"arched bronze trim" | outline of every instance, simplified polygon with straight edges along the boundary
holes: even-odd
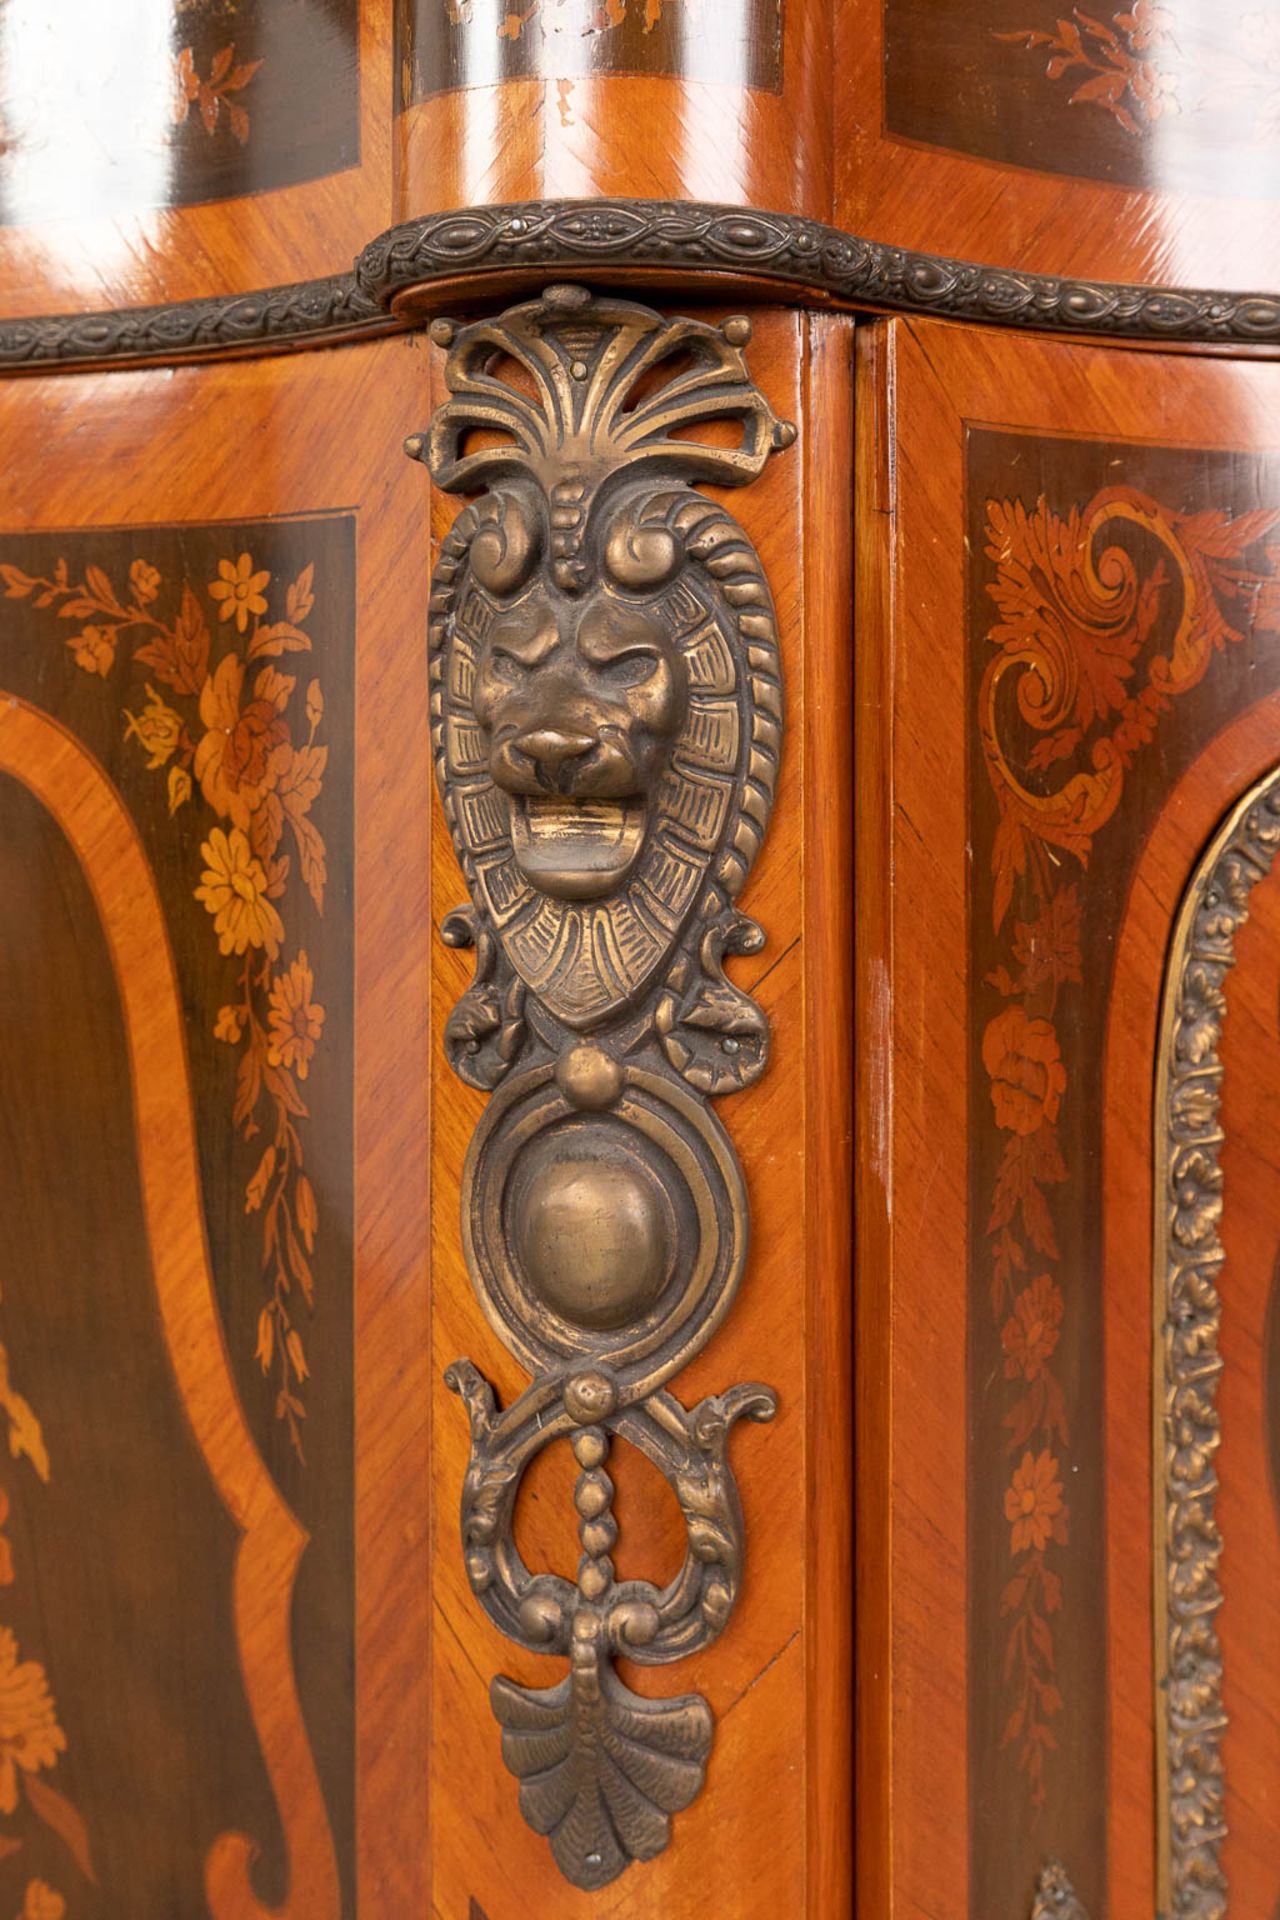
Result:
[[[560,274],[680,285],[686,298],[704,282],[709,293],[730,289],[785,303],[911,314],[1145,343],[1280,347],[1280,294],[1185,289],[1062,278],[912,252],[792,215],[692,202],[594,199],[512,203],[445,212],[390,229],[362,250],[351,273],[291,285],[154,306],[0,321],[0,376],[117,364],[143,365],[288,350],[392,332],[447,306],[531,291]]]
[[[1223,1204],[1219,1113],[1223,1069],[1218,1050],[1227,1006],[1224,988],[1253,887],[1270,872],[1280,847],[1280,770],[1271,770],[1232,808],[1197,865],[1175,920],[1162,1001],[1155,1090],[1154,1350],[1154,1490],[1158,1911],[1200,1920],[1223,1920],[1228,1890],[1219,1855],[1225,1832],[1222,1743],[1227,1723],[1222,1694],[1222,1658],[1215,1622],[1223,1598],[1217,1572],[1222,1546],[1216,1513],[1221,1303],[1219,1283],[1225,1257],[1219,1229]]]

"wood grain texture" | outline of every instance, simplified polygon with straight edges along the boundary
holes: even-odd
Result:
[[[362,245],[393,218],[391,0],[363,0],[344,8],[309,0],[310,15],[275,0],[257,0],[251,34],[222,83],[265,54],[288,78],[265,90],[265,65],[220,101],[210,134],[202,117],[215,103],[197,91],[181,127],[174,127],[175,103],[188,95],[174,65],[185,39],[177,15],[157,40],[153,8],[130,44],[112,12],[87,3],[61,9],[53,43],[44,11],[21,0],[6,11],[4,110],[15,144],[0,197],[11,223],[0,229],[0,312],[7,318],[141,305],[239,292],[342,272]],[[207,88],[219,53],[235,43],[235,16],[215,10],[189,37],[200,56],[192,75]],[[59,87],[43,64],[66,56],[69,45],[97,64],[89,76],[68,71]],[[273,96],[289,123],[272,143],[265,127]],[[203,186],[198,183],[200,142],[207,142],[217,164]],[[229,126],[233,104],[250,117],[243,145]],[[194,203],[176,206],[187,168]],[[346,125],[340,148],[323,130]]]
[[[354,1343],[356,1386],[356,1748],[348,1763],[359,1780],[356,1843],[359,1911],[394,1916],[426,1910],[429,1575],[422,1490],[428,1485],[427,1131],[428,753],[422,634],[426,594],[425,522],[420,488],[398,449],[407,430],[422,420],[426,387],[420,343],[387,342],[344,355],[170,374],[91,378],[8,392],[0,432],[11,452],[0,488],[0,522],[9,533],[78,526],[251,520],[262,513],[351,511],[356,518],[359,617],[345,640],[355,662],[355,894],[340,889],[328,909],[352,916],[357,984],[355,1158],[316,1172],[317,1186],[354,1187]],[[242,1595],[246,1654],[268,1730],[288,1708],[288,1681],[278,1624]],[[293,1807],[305,1792],[310,1757],[271,1736],[281,1807]],[[324,1866],[318,1837],[296,1893],[310,1915],[340,1910],[314,1878]],[[168,1204],[188,1244],[199,1202],[176,1186]],[[24,472],[16,455],[37,422],[42,456]],[[157,451],[145,466],[135,460],[139,436]],[[120,1649],[126,1659],[145,1660],[144,1643]],[[292,1627],[294,1658],[305,1630],[296,1615]],[[233,1888],[231,1911],[253,1911]]]
[[[1280,1584],[1280,1514],[1276,1476],[1277,1412],[1276,1299],[1280,1181],[1272,1116],[1280,1070],[1277,1010],[1280,1006],[1280,889],[1273,874],[1253,892],[1248,925],[1238,935],[1223,1040],[1222,1170],[1225,1309],[1220,1340],[1224,1371],[1218,1397],[1225,1443],[1218,1462],[1221,1487],[1216,1511],[1226,1545],[1222,1573],[1224,1601],[1220,1622],[1229,1728],[1225,1742],[1227,1838],[1222,1850],[1222,1869],[1240,1912],[1272,1912],[1280,1898],[1274,1839],[1280,1786],[1274,1759],[1280,1751],[1280,1688],[1271,1651],[1277,1643]]]
[[[981,1780],[964,1780],[975,1688],[1000,1686],[1000,1657],[975,1658],[966,1617],[973,1502],[999,1508],[1000,1483],[967,1481],[954,1437],[982,1405],[966,1406],[963,1358],[973,1330],[954,1250],[966,1242],[966,1159],[973,1121],[956,1062],[966,1058],[966,1002],[989,1020],[986,952],[968,937],[969,862],[991,854],[966,838],[957,795],[985,772],[953,637],[988,653],[987,624],[967,612],[966,572],[984,563],[958,520],[975,433],[1008,423],[1015,497],[1084,506],[1097,484],[1177,484],[1177,512],[1205,505],[1261,538],[1277,494],[1270,455],[1280,443],[1280,387],[1270,369],[1144,360],[1140,397],[1124,356],[924,324],[888,324],[864,345],[861,414],[877,408],[883,431],[866,441],[859,488],[864,514],[881,516],[860,599],[859,659],[884,663],[863,685],[875,723],[859,733],[860,873],[878,886],[860,908],[859,1035],[886,1033],[885,1064],[863,1122],[858,1245],[888,1249],[887,1299],[861,1265],[860,1348],[859,1552],[873,1567],[859,1634],[861,1766],[878,1814],[859,1837],[861,1883],[893,1914],[1027,1912],[1038,1865],[1060,1846],[1049,1815],[1034,1824],[984,1756]],[[1241,605],[1242,631],[1158,717],[1152,746],[1135,756],[1117,821],[1083,873],[1069,850],[1058,858],[1117,953],[1112,986],[1099,976],[1109,1022],[1100,1079],[1078,1093],[1107,1134],[1085,1163],[1102,1183],[1102,1329],[1071,1364],[1101,1376],[1101,1459],[1106,1488],[1105,1593],[1086,1610],[1087,1656],[1105,1676],[1109,1728],[1093,1763],[1072,1767],[1068,1797],[1107,1819],[1105,1882],[1096,1850],[1066,1866],[1083,1898],[1117,1912],[1150,1912],[1153,1834],[1150,1474],[1150,1092],[1154,1018],[1166,932],[1200,844],[1274,738],[1268,618],[1256,597]],[[1091,1270],[1068,1263],[1062,1274],[1070,1310]],[[1266,1767],[1254,1746],[1236,1750],[1247,1779]],[[1050,792],[1069,775],[1071,760],[1039,781]],[[1094,441],[1100,482],[1079,465]],[[1116,869],[1116,835],[1137,838]],[[955,1891],[978,1873],[967,1909]],[[1246,565],[1269,573],[1260,546]],[[1056,464],[1072,477],[1056,496]],[[970,1299],[985,1302],[985,1272]]]
[[[55,722],[10,694],[0,704],[0,769],[22,781],[53,814],[85,868],[115,966],[129,1046],[139,1170],[156,1293],[180,1395],[216,1487],[244,1539],[234,1567],[234,1607],[244,1684],[268,1766],[285,1836],[290,1888],[281,1916],[339,1914],[338,1878],[332,1838],[296,1693],[290,1640],[293,1587],[307,1538],[278,1492],[249,1433],[227,1361],[204,1231],[181,1005],[158,897],[132,823],[98,767]],[[261,1920],[268,1910],[254,1895],[250,1870],[258,1846],[246,1835],[229,1833],[218,1837],[205,1864],[205,1893],[216,1920]]]
[[[1228,123],[1236,137],[1207,164],[1187,161],[1187,146],[1206,140],[1206,113],[1162,114],[1137,139],[1112,127],[1109,116],[1087,100],[1067,106],[1073,75],[1054,81],[1046,73],[1053,52],[1012,46],[993,36],[1011,25],[1053,31],[1058,19],[1079,20],[1069,9],[1033,5],[1017,13],[982,0],[964,8],[879,0],[846,0],[836,15],[836,69],[844,109],[837,117],[835,221],[867,238],[933,253],[1065,276],[1239,289],[1268,287],[1280,280],[1280,258],[1258,206],[1270,136],[1250,144],[1244,120],[1266,77],[1255,57],[1250,83],[1237,87]],[[1191,86],[1212,88],[1207,67],[1193,57],[1197,33],[1226,31],[1225,21],[1176,6],[1156,10],[1182,41]],[[1141,157],[1132,176],[1083,177],[1103,171],[1119,140]],[[1058,128],[1066,128],[1073,152],[1092,156],[1084,168],[1053,147]],[[1032,153],[1011,148],[1019,127],[1032,143]],[[1001,87],[1013,90],[1003,113]]]
[[[673,54],[673,72],[629,73],[590,63],[578,49],[568,61],[559,34],[536,43],[537,77],[504,79],[436,93],[405,109],[397,123],[397,219],[511,199],[608,194],[649,198],[682,197],[824,215],[830,204],[834,103],[831,88],[832,9],[822,0],[788,0],[782,12],[781,89],[763,90],[745,76],[732,29],[747,0],[718,0],[704,11],[710,49],[695,24],[681,27],[679,49],[692,37],[702,49],[682,73],[683,52]],[[483,8],[466,31],[475,37],[495,32],[492,12]]]
[[[1169,942],[1180,897],[1228,805],[1274,765],[1278,702],[1274,690],[1225,726],[1184,771],[1147,840],[1128,891],[1117,947],[1106,1044],[1108,1080],[1139,1088],[1139,1097],[1109,1106],[1102,1154],[1107,1168],[1104,1257],[1109,1271],[1126,1271],[1131,1249],[1149,1235],[1153,1211],[1150,1077]],[[1150,1488],[1138,1473],[1114,1475],[1108,1489],[1108,1557],[1111,1570],[1111,1746],[1115,1757],[1109,1850],[1116,1883],[1138,1912],[1154,1907],[1153,1846],[1148,1814],[1157,1790],[1152,1757],[1151,1608],[1135,1606],[1139,1562],[1134,1546],[1151,1523]],[[1115,1286],[1107,1289],[1105,1331],[1108,1447],[1117,1458],[1139,1458],[1150,1445],[1151,1405],[1133,1391],[1134,1370],[1150,1358],[1154,1308],[1140,1287]],[[1251,1344],[1248,1321],[1256,1323],[1268,1277],[1257,1272],[1256,1249],[1265,1243],[1267,1222],[1244,1197],[1229,1242],[1224,1215],[1223,1244],[1242,1249],[1242,1346],[1224,1328],[1223,1351],[1242,1358]],[[1225,1488],[1228,1475],[1249,1509],[1246,1550],[1265,1551],[1269,1520],[1264,1486],[1227,1450],[1217,1464]],[[1243,1766],[1239,1785],[1265,1803],[1268,1779],[1274,1779],[1274,1749],[1249,1737],[1240,1746],[1232,1728],[1226,1753],[1228,1772]],[[1231,1582],[1246,1661],[1257,1657],[1249,1641],[1251,1618],[1265,1630],[1266,1615],[1223,1564],[1223,1583]],[[1233,1109],[1224,1108],[1224,1183],[1241,1148],[1249,1159],[1249,1142],[1236,1132]],[[1251,1363],[1237,1382],[1222,1382],[1218,1402],[1256,1393],[1261,1382]],[[1237,1430],[1239,1443],[1255,1467],[1262,1439]],[[1258,989],[1242,978],[1246,1027]],[[1266,1679],[1251,1671],[1244,1690],[1266,1689]],[[1224,1048],[1236,1044],[1229,1016],[1224,1029]],[[1115,1595],[1118,1579],[1131,1598],[1122,1608]],[[1237,975],[1232,975],[1226,993],[1231,1013]],[[1262,1072],[1268,1056],[1263,1047],[1254,1055]],[[1242,1910],[1268,1911],[1251,1900]],[[1240,1089],[1247,1111],[1250,1088]]]
[[[562,1882],[543,1843],[521,1821],[486,1699],[492,1673],[543,1686],[558,1677],[549,1663],[504,1643],[476,1609],[463,1572],[456,1519],[469,1435],[455,1400],[436,1384],[433,1505],[436,1739],[432,1757],[433,1899],[440,1915],[464,1912],[471,1900],[492,1920],[512,1920],[531,1903],[560,1916],[695,1915],[705,1903],[707,1860],[713,1857],[720,1895],[734,1913],[840,1915],[848,1901],[847,1697],[840,1676],[848,1658],[846,1377],[848,1344],[841,1332],[844,1189],[823,1176],[847,1155],[849,1075],[838,1019],[841,994],[838,942],[848,908],[829,914],[841,878],[847,802],[840,765],[812,774],[814,734],[826,749],[843,733],[840,655],[847,643],[847,548],[836,534],[824,559],[800,560],[806,488],[824,475],[831,486],[848,454],[848,329],[843,321],[820,323],[813,359],[804,320],[766,310],[756,314],[750,370],[777,411],[817,430],[805,462],[780,456],[752,487],[722,496],[756,541],[778,608],[788,715],[777,809],[743,904],[764,926],[770,942],[760,959],[734,963],[735,978],[760,1001],[774,1026],[773,1060],[759,1084],[721,1105],[752,1193],[752,1250],[743,1286],[723,1329],[672,1386],[687,1401],[737,1378],[764,1377],[780,1394],[776,1421],[740,1435],[734,1461],[746,1515],[747,1563],[742,1595],[725,1636],[700,1660],[671,1672],[708,1697],[719,1721],[704,1794],[677,1820],[670,1850],[592,1897]],[[445,1016],[469,981],[469,957],[438,944],[433,971],[433,1324],[436,1381],[458,1355],[469,1354],[509,1401],[525,1378],[486,1327],[463,1268],[458,1231],[459,1169],[484,1100],[455,1081],[440,1050]],[[671,1569],[681,1532],[672,1502],[655,1475],[617,1449],[622,1568],[652,1576]],[[521,1550],[532,1567],[573,1565],[571,1463],[544,1454],[526,1479],[515,1517]],[[443,821],[436,815],[432,874],[437,924],[463,888]],[[623,1670],[640,1692],[669,1692],[670,1674]],[[808,1035],[822,1033],[828,1063],[815,1075]],[[436,499],[436,538],[452,523],[454,502]]]

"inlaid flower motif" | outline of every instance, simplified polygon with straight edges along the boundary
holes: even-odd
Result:
[[[139,557],[132,562],[129,574],[131,592],[139,605],[148,605],[156,599],[161,583],[160,571]]]
[[[1181,112],[1181,103],[1178,96],[1179,75],[1176,71],[1160,67],[1152,63],[1137,63],[1129,81],[1132,93],[1143,109],[1148,119],[1153,122],[1165,114],[1177,114]]]
[[[245,1020],[244,1008],[229,1005],[225,1005],[220,1008],[215,1020],[214,1029],[215,1038],[227,1044],[237,1045],[241,1038]]]
[[[249,615],[259,616],[267,611],[267,603],[262,592],[272,578],[268,569],[255,571],[250,553],[243,552],[235,563],[221,559],[218,564],[219,579],[209,585],[210,596],[220,603],[219,619],[224,622],[234,617],[239,633],[246,632]]]
[[[273,980],[270,993],[268,1059],[272,1065],[283,1065],[295,1071],[303,1081],[308,1077],[309,1065],[320,1037],[325,1017],[324,1008],[313,1001],[314,980],[304,949],[284,972]]]
[[[66,1738],[58,1722],[44,1667],[35,1661],[19,1661],[17,1641],[10,1629],[0,1627],[0,1813],[13,1813],[18,1802],[18,1769],[31,1774],[56,1765],[58,1755],[66,1751]]]
[[[1156,4],[1156,0],[1134,0],[1131,10],[1115,14],[1114,23],[1126,36],[1134,51],[1142,51],[1164,38],[1173,28],[1173,16],[1168,8]]]
[[[28,1883],[23,1908],[18,1920],[63,1920],[67,1910],[65,1900],[62,1895],[42,1880],[36,1879]]]
[[[164,701],[149,683],[145,687],[147,703],[139,716],[125,710],[126,736],[134,735],[148,755],[147,767],[153,770],[165,765],[181,742],[183,726],[181,716]]]
[[[1058,1460],[1046,1448],[1036,1456],[1026,1451],[1005,1494],[1005,1515],[1012,1527],[1011,1551],[1016,1555],[1028,1549],[1043,1550],[1053,1534],[1055,1520],[1062,1512],[1062,1484],[1058,1477]]]
[[[1030,1017],[1021,1006],[1013,1006],[996,1015],[987,1026],[982,1043],[983,1064],[991,1080],[991,1094],[998,1126],[1023,1136],[1035,1133],[1043,1124],[1056,1122],[1062,1094],[1067,1084],[1055,1029],[1049,1020]]]
[[[1007,1378],[1016,1378],[1020,1373],[1029,1383],[1037,1377],[1057,1346],[1063,1313],[1063,1296],[1048,1273],[1038,1276],[1016,1296],[1012,1313],[1002,1329],[1002,1343],[1005,1354],[1004,1372]]]
[[[207,730],[196,751],[194,772],[206,800],[222,818],[230,818],[235,826],[247,832],[252,815],[290,762],[289,727],[282,713],[281,686],[286,700],[293,683],[268,669],[258,676],[252,700],[240,706],[246,666],[236,653],[227,653],[204,683],[199,702],[200,719]]]
[[[75,662],[85,671],[105,678],[114,663],[116,651],[116,635],[114,629],[91,625],[86,627],[73,639],[67,642],[72,651]]]
[[[285,933],[279,914],[267,895],[267,879],[244,834],[236,827],[228,834],[215,827],[200,849],[206,866],[194,895],[213,916],[221,953],[242,955],[250,947],[265,949],[270,959],[276,958]]]

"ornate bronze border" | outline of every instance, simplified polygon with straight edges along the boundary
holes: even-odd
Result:
[[[663,274],[728,274],[822,304],[911,312],[1004,325],[1164,341],[1280,341],[1280,297],[1071,280],[922,254],[870,241],[798,216],[690,202],[593,199],[497,205],[441,214],[391,229],[364,249],[355,268],[362,288],[389,304],[411,286],[517,269],[544,276],[549,272],[656,269]]]
[[[1049,1860],[1038,1879],[1035,1899],[1030,1920],[1088,1920],[1088,1914],[1075,1892],[1068,1874],[1059,1860]]]
[[[170,304],[0,321],[0,375],[49,372],[107,363],[146,364],[288,350],[393,330],[397,325],[380,302],[363,291],[351,273],[255,291],[215,296]]]
[[[1270,871],[1280,846],[1280,771],[1271,771],[1228,814],[1197,866],[1176,920],[1166,973],[1157,1061],[1155,1144],[1157,1178],[1154,1231],[1155,1359],[1155,1576],[1158,1805],[1157,1908],[1196,1920],[1221,1920],[1227,1909],[1227,1886],[1219,1856],[1225,1834],[1222,1741],[1227,1722],[1222,1699],[1222,1658],[1214,1620],[1223,1600],[1217,1573],[1222,1544],[1215,1513],[1217,1482],[1214,1463],[1220,1439],[1216,1394],[1222,1366],[1218,1345],[1222,1306],[1218,1285],[1225,1255],[1219,1233],[1223,1199],[1218,1115],[1223,1070],[1218,1050],[1226,1008],[1224,988],[1253,887]]]
[[[0,321],[0,375],[109,363],[147,363],[287,349],[392,330],[409,322],[394,311],[397,303],[419,315],[431,311],[434,287],[443,303],[484,297],[487,281],[504,294],[534,289],[553,275],[581,273],[729,280],[775,299],[1154,343],[1280,345],[1280,295],[1128,285],[1022,272],[900,249],[797,216],[701,203],[603,199],[511,203],[446,212],[390,229],[363,249],[352,273],[295,285],[158,306]]]

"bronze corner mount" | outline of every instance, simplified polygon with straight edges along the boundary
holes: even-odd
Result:
[[[446,1025],[445,1051],[462,1079],[491,1095],[464,1163],[461,1233],[469,1274],[488,1322],[533,1380],[509,1409],[465,1358],[446,1375],[469,1415],[472,1450],[462,1492],[461,1531],[468,1582],[490,1621],[519,1646],[569,1661],[567,1676],[546,1690],[495,1678],[490,1695],[523,1813],[572,1883],[593,1891],[667,1847],[672,1818],[700,1793],[713,1737],[712,1710],[696,1693],[655,1700],[631,1691],[614,1664],[666,1665],[708,1648],[731,1618],[743,1575],[745,1520],[726,1449],[735,1422],[773,1418],[773,1391],[749,1382],[685,1407],[666,1387],[725,1320],[747,1263],[748,1207],[743,1172],[711,1100],[755,1081],[769,1060],[769,1025],[760,1007],[725,976],[724,956],[758,950],[764,935],[735,905],[768,826],[782,742],[781,664],[772,597],[750,538],[695,482],[745,487],[796,437],[753,384],[742,356],[752,328],[741,315],[712,326],[565,285],[470,327],[437,320],[449,398],[406,447],[444,491],[471,496],[441,543],[429,619],[431,725],[439,794],[471,902],[445,919],[443,939],[476,950],[475,978]],[[687,1527],[685,1562],[668,1586],[617,1578],[610,1452],[620,1443],[637,1447],[672,1485]],[[517,1548],[512,1520],[522,1476],[536,1453],[562,1439],[573,1448],[581,1555],[575,1579],[529,1571]],[[681,436],[729,421],[734,445]]]

